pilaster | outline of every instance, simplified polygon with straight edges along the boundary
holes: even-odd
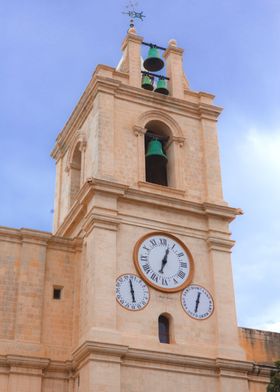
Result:
[[[168,84],[171,96],[177,98],[182,99],[184,98],[184,94],[185,78],[183,68],[183,49],[178,48],[175,40],[170,40],[169,45],[167,49],[164,54],[166,61],[166,73],[168,78],[170,79]]]
[[[127,64],[128,71],[129,77],[129,85],[136,87],[141,87],[141,46],[143,38],[137,35],[135,28],[130,28],[126,37],[122,45],[122,48],[124,60]]]

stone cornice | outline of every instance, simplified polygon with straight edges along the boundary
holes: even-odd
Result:
[[[222,111],[222,108],[211,104],[201,103],[200,100],[200,93],[196,92],[193,92],[194,96],[197,96],[198,102],[194,102],[183,99],[176,98],[171,96],[167,96],[159,94],[151,94],[151,92],[143,89],[141,89],[127,85],[121,84],[119,89],[116,92],[116,97],[120,99],[128,100],[131,102],[135,102],[148,108],[158,108],[163,109],[163,105],[167,109],[169,113],[175,113],[184,115],[188,114],[188,116],[198,119],[203,118],[207,118],[215,122]]]
[[[89,235],[87,234],[95,227],[103,228],[104,229],[113,231],[117,231],[118,227],[120,223],[120,219],[116,217],[103,215],[94,213],[90,213],[86,218],[83,225],[82,224],[82,229],[85,235]]]
[[[44,369],[49,365],[50,361],[49,359],[44,358],[30,357],[15,355],[7,355],[5,359],[8,366],[13,367],[11,366],[28,368],[39,369]]]
[[[210,203],[202,203],[190,201],[180,198],[182,190],[176,190],[176,188],[174,193],[171,187],[171,191],[169,188],[164,189],[160,188],[161,193],[155,193],[155,188],[148,192],[148,186],[147,189],[143,190],[132,188],[128,188],[124,196],[125,199],[134,200],[140,203],[145,203],[149,204],[160,205],[164,207],[179,210],[183,212],[189,212],[194,214],[203,215],[210,217],[214,216],[218,218],[222,218],[230,222],[238,215],[240,214],[240,209],[218,204]]]
[[[176,197],[177,196],[182,197],[185,195],[185,191],[180,189],[169,187],[164,186],[152,183],[150,183],[143,181],[139,181],[138,184],[139,187],[145,190],[145,189],[152,192],[157,191],[162,193],[163,194],[171,195]]]
[[[242,361],[238,360],[238,361],[230,359],[221,358],[217,358],[216,361],[216,366],[221,370],[231,370],[248,373],[250,371],[253,369],[253,363],[246,361]]]
[[[72,227],[79,222],[87,215],[86,221],[84,222],[83,229],[85,235],[94,225],[100,224],[105,225],[109,228],[111,222],[112,229],[118,225],[119,221],[112,217],[94,213],[87,211],[87,203],[96,192],[109,194],[114,197],[119,197],[124,195],[125,191],[128,187],[126,185],[104,180],[92,178],[88,178],[80,190],[72,207],[65,219],[58,229],[55,235],[62,236],[71,234]]]
[[[228,239],[208,236],[207,243],[210,250],[214,250],[221,251],[230,252],[234,245],[235,245],[235,241]]]
[[[21,374],[25,374],[25,369],[29,369],[29,374],[40,375],[51,372],[64,373],[64,378],[69,376],[71,373],[73,368],[73,364],[71,360],[65,361],[52,361],[50,358],[36,357],[21,355],[10,355],[6,355],[0,356],[0,368],[5,368],[7,373],[12,372],[20,373]]]
[[[118,198],[139,204],[146,204],[154,206],[160,206],[164,208],[179,211],[183,214],[189,213],[201,216],[205,216],[209,219],[222,219],[231,222],[235,217],[241,213],[239,209],[220,204],[195,202],[183,199],[184,191],[176,189],[159,186],[155,184],[149,184],[139,183],[140,189],[129,187],[127,185],[115,182],[93,178],[88,178],[80,190],[75,202],[65,219],[56,232],[56,236],[70,236],[72,232],[72,227],[82,220],[88,214],[88,220],[83,228],[87,233],[95,220],[107,225],[111,222],[112,226],[116,227],[121,222],[116,211],[114,215],[109,211],[103,213],[100,209],[95,211],[87,211],[88,201],[93,197],[96,192],[106,194]],[[209,246],[215,247],[215,246],[231,248],[235,242],[220,237],[219,233],[209,230]]]
[[[64,251],[71,252],[75,251],[80,248],[81,244],[79,239],[61,238],[63,237],[56,236],[51,233],[42,231],[23,228],[24,229],[17,229],[6,227],[0,226],[0,241],[16,243],[20,244],[24,243],[28,243],[46,247],[54,249],[63,249]]]
[[[6,373],[13,372],[24,374],[24,369],[30,369],[31,373],[38,376],[43,375],[50,376],[52,372],[57,373],[56,377],[72,377],[73,373],[83,364],[89,360],[112,362],[116,362],[124,366],[148,368],[157,368],[164,369],[164,367],[173,371],[186,372],[200,371],[210,374],[215,377],[222,376],[236,378],[247,378],[261,382],[267,382],[271,371],[276,367],[260,363],[256,363],[249,361],[236,360],[224,358],[211,358],[179,354],[163,351],[147,350],[130,347],[126,345],[91,341],[85,341],[82,345],[75,349],[72,355],[72,359],[64,361],[53,361],[49,358],[27,356],[21,355],[4,355],[0,356],[0,366]]]
[[[131,367],[132,366],[150,367],[156,365],[160,365],[171,366],[183,369],[186,371],[188,369],[186,368],[195,369],[213,370],[213,375],[224,374],[228,376],[240,378],[247,377],[248,373],[252,372],[254,365],[252,362],[246,361],[233,360],[222,358],[210,358],[186,355],[170,353],[163,351],[145,350],[131,347],[124,345],[96,342],[90,341],[86,341],[78,348],[73,353],[73,367],[79,367],[81,363],[91,358],[93,360],[101,360],[100,356],[111,357],[118,357],[120,363],[126,366],[132,361]],[[95,356],[90,357],[93,354],[98,354]]]
[[[76,366],[88,356],[93,353],[95,353],[105,355],[111,355],[119,357],[123,357],[123,356],[128,350],[128,346],[124,345],[105,343],[96,342],[92,341],[85,341],[82,345],[75,350],[72,355],[73,357],[73,362],[74,366]]]

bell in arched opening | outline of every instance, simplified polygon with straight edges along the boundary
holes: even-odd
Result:
[[[157,184],[167,186],[167,165],[168,159],[165,153],[164,154],[162,143],[156,139],[152,139],[148,144],[147,148],[146,157],[146,181]]]

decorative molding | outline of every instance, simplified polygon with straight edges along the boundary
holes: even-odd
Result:
[[[53,249],[62,250],[69,253],[74,252],[80,249],[81,243],[79,238],[73,239],[58,236],[51,234],[53,233],[38,231],[40,230],[22,229],[13,229],[4,227],[0,227],[0,240],[7,242],[18,243],[26,243],[33,244],[46,247],[49,249]]]
[[[117,231],[120,223],[120,219],[119,218],[107,215],[108,216],[94,213],[91,213],[86,217],[84,222],[82,226],[82,229],[85,236],[87,236],[91,231],[94,227],[96,227],[104,229],[113,231]]]
[[[216,366],[221,370],[232,370],[240,372],[244,372],[247,373],[252,370],[253,366],[253,364],[252,362],[237,360],[221,358],[217,358],[216,361]]]
[[[243,211],[239,208],[235,208],[227,206],[229,205],[224,205],[206,202],[205,201],[202,205],[205,212],[209,217],[213,217],[218,218],[223,217],[228,219],[226,220],[230,222],[235,219],[236,216],[244,214],[243,213]]]
[[[166,113],[166,111],[161,109],[152,109],[154,110],[150,110],[146,111],[139,116],[136,122],[136,127],[139,128],[145,129],[146,124],[151,121],[155,120],[164,123],[169,129],[171,134],[170,137],[171,141],[173,141],[174,137],[179,138],[184,141],[185,139],[181,128],[177,122],[173,117]]]
[[[185,138],[183,137],[173,137],[173,141],[176,143],[178,143],[180,147],[184,147],[183,146],[185,142]]]
[[[85,341],[82,345],[75,350],[72,355],[73,359],[73,364],[76,368],[82,360],[83,361],[87,356],[88,356],[94,353],[100,354],[103,355],[111,355],[116,356],[122,358],[128,350],[128,346],[126,345],[113,344],[109,343],[105,343],[90,341]]]
[[[146,110],[149,105],[152,111],[158,106],[157,112],[161,114],[166,114],[166,108],[170,112],[178,113],[199,119],[203,118],[207,118],[215,121],[223,109],[212,104],[200,103],[200,97],[202,93],[188,90],[188,95],[196,98],[196,102],[190,101],[186,99],[181,99],[165,96],[161,94],[156,95],[142,89],[127,84],[127,74],[117,71],[113,68],[103,65],[99,65],[96,69],[89,83],[63,129],[59,134],[56,140],[56,144],[51,154],[52,157],[57,160],[64,155],[68,147],[72,135],[76,130],[81,128],[92,107],[94,98],[98,92],[103,92],[112,94],[121,99],[126,99],[132,102],[136,102],[145,106]],[[111,77],[100,76],[103,69],[111,72]],[[153,119],[161,120],[161,116]],[[175,134],[175,136],[184,136],[181,134]],[[135,35],[130,38],[135,40]],[[137,123],[136,125],[143,125]]]
[[[185,191],[180,189],[175,188],[147,182],[143,181],[138,181],[138,186],[141,188],[149,190],[153,192],[158,192],[162,194],[171,195],[173,196],[174,195],[183,197],[185,195]]]
[[[81,188],[76,197],[76,200],[62,223],[58,228],[55,234],[58,236],[70,236],[73,225],[75,222],[75,225],[83,219],[87,213],[87,205],[89,200],[93,197],[94,193],[98,192],[112,195],[114,197],[119,197],[124,196],[126,189],[127,191],[128,186],[126,185],[114,182],[90,177],[91,178],[87,178],[84,184]],[[84,236],[86,234],[84,230],[88,231],[90,226],[86,226],[82,228],[84,229],[80,236]],[[97,219],[95,223],[96,224],[101,219]],[[101,213],[100,215],[95,215],[101,217]],[[90,218],[89,221],[93,221]]]
[[[34,376],[57,379],[71,379],[77,370],[90,360],[95,361],[100,361],[108,363],[118,363],[122,366],[126,366],[138,368],[188,373],[194,374],[198,376],[205,375],[215,377],[226,377],[242,379],[246,379],[260,383],[267,383],[270,373],[274,366],[246,361],[223,358],[211,358],[179,354],[175,354],[170,352],[140,349],[131,347],[127,345],[92,341],[86,341],[73,351],[71,359],[64,361],[53,361],[49,358],[35,357],[19,355],[4,355],[0,356],[0,363],[1,371],[8,375],[12,373],[23,374]]]
[[[210,250],[214,250],[227,252],[231,252],[231,250],[235,244],[235,241],[228,239],[221,238],[215,237],[210,237],[207,239],[207,243]]]
[[[147,130],[147,129],[140,126],[135,125],[134,124],[133,129],[135,136],[141,136],[145,135],[145,134]]]
[[[19,367],[37,369],[43,369],[47,368],[50,362],[50,359],[37,357],[32,357],[16,355],[6,355],[6,362],[8,366],[13,367]]]

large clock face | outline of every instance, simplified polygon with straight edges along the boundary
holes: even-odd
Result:
[[[154,232],[146,235],[137,242],[134,249],[134,259],[135,265],[140,275],[152,286],[160,291],[173,292],[179,291],[188,285],[192,279],[193,271],[193,261],[190,253],[182,241],[167,233],[158,232]]]

